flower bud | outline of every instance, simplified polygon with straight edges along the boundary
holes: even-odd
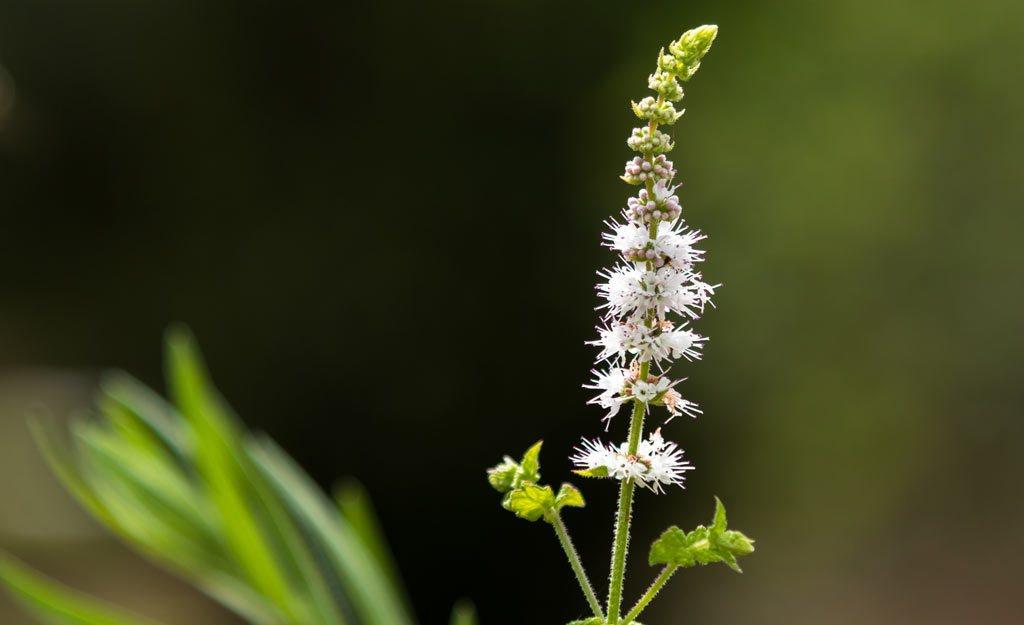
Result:
[[[627,145],[636,152],[655,155],[664,153],[673,149],[674,145],[669,135],[656,129],[652,135],[648,126],[633,128],[631,136],[627,139]]]
[[[717,25],[704,25],[685,32],[679,39],[668,46],[673,59],[664,62],[659,58],[659,65],[685,82],[698,70],[701,60],[709,50],[718,32]]]
[[[664,97],[666,101],[675,102],[683,98],[683,92],[682,88],[676,80],[674,74],[660,69],[653,74],[649,76],[648,87]]]
[[[639,103],[635,102],[631,102],[632,109],[638,118],[646,120],[652,121],[658,124],[672,124],[682,115],[683,111],[677,112],[671,102],[665,101],[660,102],[653,97],[649,96],[642,99]]]

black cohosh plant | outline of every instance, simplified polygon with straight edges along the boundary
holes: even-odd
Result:
[[[683,97],[682,83],[693,77],[717,35],[716,25],[692,28],[659,52],[656,69],[647,82],[654,95],[632,103],[632,111],[643,123],[632,131],[626,145],[639,155],[627,162],[622,180],[639,188],[622,211],[622,221],[609,221],[604,243],[620,255],[620,263],[599,273],[603,281],[597,285],[603,313],[598,339],[590,343],[601,348],[597,360],[607,366],[587,387],[600,392],[590,402],[606,409],[606,427],[623,406],[632,406],[626,442],[616,445],[585,439],[571,460],[579,476],[619,480],[620,493],[615,519],[608,596],[603,606],[590,582],[560,515],[565,507],[584,507],[584,497],[575,486],[565,483],[556,491],[540,483],[539,442],[531,447],[518,462],[508,457],[487,472],[490,484],[503,495],[502,507],[529,521],[543,520],[554,528],[593,615],[577,623],[583,625],[612,625],[633,623],[678,569],[721,562],[739,573],[737,558],[753,553],[753,541],[740,532],[728,529],[725,508],[716,497],[712,523],[687,532],[673,525],[656,540],[649,551],[649,564],[663,567],[647,591],[623,615],[622,596],[634,496],[637,484],[659,495],[669,486],[684,486],[685,473],[693,468],[676,444],[663,439],[660,427],[644,438],[645,421],[652,408],[665,408],[667,422],[682,413],[694,418],[703,411],[675,390],[681,379],[668,377],[674,359],[699,360],[707,339],[690,329],[690,324],[700,318],[718,285],[706,283],[697,268],[705,253],[694,246],[706,237],[683,222],[675,168],[665,155],[675,147],[672,137],[660,128],[674,124],[684,113],[675,106]]]

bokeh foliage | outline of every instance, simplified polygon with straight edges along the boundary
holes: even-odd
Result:
[[[351,483],[339,489],[333,503],[283,450],[266,437],[249,433],[212,386],[190,332],[179,327],[168,334],[166,364],[172,399],[169,403],[123,372],[106,376],[98,402],[99,418],[74,420],[71,426],[73,449],[66,449],[57,436],[36,423],[37,438],[55,472],[73,495],[97,519],[139,551],[181,575],[255,625],[412,625],[414,620],[365,491]],[[7,555],[0,559],[0,579],[25,606],[45,621],[61,625],[124,625],[149,622],[120,614],[97,601],[67,591],[35,575]],[[467,607],[458,607],[455,618],[467,623]]]

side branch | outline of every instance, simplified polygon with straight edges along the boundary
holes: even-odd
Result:
[[[556,510],[546,517],[552,526],[564,550],[581,588],[595,616],[603,620],[604,616],[600,603],[579,558],[578,554],[570,538],[558,511]]]
[[[649,588],[636,604],[627,614],[622,621],[622,625],[628,625],[634,621],[646,607],[655,597],[679,567],[676,565],[668,565],[661,572]]]

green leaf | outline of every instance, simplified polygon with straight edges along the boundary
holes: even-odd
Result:
[[[585,619],[572,621],[566,625],[604,625],[604,619],[597,617],[591,617]],[[636,625],[636,621],[632,621],[630,625]]]
[[[540,478],[540,467],[539,456],[543,441],[538,441],[525,452],[522,458],[521,465],[522,473],[520,477],[520,481],[538,482]]]
[[[0,552],[0,579],[16,601],[28,611],[43,621],[52,625],[157,625],[153,621],[124,612],[101,601],[72,590],[54,581],[37,574],[10,556]]]
[[[585,505],[585,501],[580,491],[574,485],[567,483],[563,483],[555,499],[555,506],[559,510],[566,506],[583,508]]]
[[[555,496],[550,486],[540,486],[526,481],[522,486],[509,492],[503,505],[518,516],[534,522],[555,506]]]
[[[737,561],[737,557],[748,555],[754,551],[753,541],[738,531],[727,530],[726,508],[716,496],[716,509],[711,527],[699,526],[690,532],[686,532],[675,526],[668,528],[652,546],[649,555],[650,565],[661,564],[685,567],[721,562],[738,572],[742,572]]]
[[[721,500],[716,495],[715,500],[715,511],[712,526],[712,531],[719,534],[725,531],[727,527],[727,520],[725,507]]]
[[[706,551],[710,546],[707,536],[707,530],[701,526],[689,533],[685,532],[676,526],[671,526],[653,544],[650,551],[648,560],[650,565],[664,564],[685,567],[692,566],[697,563],[697,552]]]
[[[478,621],[475,608],[473,604],[467,600],[461,599],[454,605],[450,621],[450,625],[477,625]]]
[[[501,493],[505,493],[514,487],[515,478],[520,471],[520,466],[510,456],[505,456],[501,463],[487,470],[488,481],[493,488]]]
[[[600,466],[589,469],[574,470],[573,473],[582,477],[605,478],[609,476],[609,472],[607,467]]]

